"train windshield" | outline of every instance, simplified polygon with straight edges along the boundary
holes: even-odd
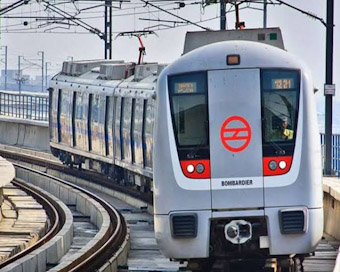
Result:
[[[296,133],[298,113],[300,82],[299,71],[293,70],[285,70],[278,69],[274,70],[261,70],[262,88],[262,113],[263,127],[262,127],[264,151],[264,155],[289,155],[293,154]]]
[[[207,87],[206,72],[201,72],[197,73],[192,73],[173,76],[169,77],[169,89],[171,109],[173,124],[177,146],[182,149],[207,147],[209,143],[208,132],[208,116],[207,93]]]

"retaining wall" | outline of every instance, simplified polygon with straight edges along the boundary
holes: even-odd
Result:
[[[49,133],[48,122],[40,121],[28,120],[1,116],[0,119],[0,143],[4,144],[20,146],[34,149],[44,151],[50,150],[49,143]]]
[[[340,183],[340,179],[336,178],[332,178],[324,177],[323,181],[324,199],[324,230],[325,232],[340,241]]]

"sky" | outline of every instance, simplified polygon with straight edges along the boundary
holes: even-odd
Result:
[[[49,69],[53,72],[60,70],[62,61],[72,57],[76,60],[93,59],[103,58],[103,41],[93,34],[89,34],[78,28],[71,27],[67,34],[35,33],[45,29],[36,29],[37,23],[29,19],[27,28],[23,26],[23,19],[9,19],[3,18],[1,22],[1,45],[7,45],[9,54],[9,68],[16,69],[18,55],[22,55],[33,61],[39,61],[38,51],[45,51],[46,61],[51,62]],[[316,95],[318,112],[321,119],[324,111],[324,102],[323,87],[325,79],[325,50],[326,28],[322,23],[286,6],[280,5],[268,5],[268,27],[281,27],[286,49],[300,58],[308,65],[312,73],[315,87],[320,90]],[[129,0],[132,2],[122,3],[123,10],[113,9],[113,24],[114,38],[121,31],[141,30],[150,27],[158,34],[142,38],[146,48],[145,61],[150,62],[169,63],[181,56],[183,50],[185,34],[188,31],[197,31],[202,29],[192,25],[183,26],[170,29],[163,26],[154,27],[158,22],[141,20],[139,18],[149,19],[176,20],[177,19],[160,11],[155,12],[151,7],[144,7],[140,0]],[[204,8],[192,1],[185,0],[187,7],[170,11],[194,22],[209,20],[199,24],[214,30],[219,30],[219,4],[213,4]],[[334,66],[333,79],[338,89],[334,101],[334,118],[340,129],[340,1],[335,1],[334,52]],[[118,37],[113,40],[113,59],[137,62],[139,44],[137,38]],[[285,0],[286,2],[311,13],[326,20],[326,0]],[[240,20],[245,22],[246,28],[259,28],[263,26],[263,14],[261,10],[249,9],[240,9]],[[103,7],[92,10],[87,10],[84,17],[98,17],[86,20],[92,25],[102,29],[103,23]],[[39,15],[43,15],[43,8],[35,2],[8,14],[25,16],[33,11],[39,11]],[[227,29],[234,29],[235,23],[235,13],[230,11],[227,15]],[[168,1],[156,2],[165,9],[172,9],[175,5],[170,5]],[[3,0],[2,7],[14,1],[15,0]],[[252,8],[261,8],[262,4],[252,4]],[[12,33],[16,29],[24,29],[18,33]],[[65,10],[72,11],[71,7],[65,6]],[[39,69],[30,72],[40,74]],[[170,25],[163,21],[162,25]],[[232,7],[227,4],[227,10]]]

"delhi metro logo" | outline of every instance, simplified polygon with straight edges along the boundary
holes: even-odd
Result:
[[[251,128],[249,124],[243,117],[237,116],[232,116],[225,120],[221,128],[220,133],[220,138],[224,147],[232,152],[240,152],[247,148],[250,142],[251,138]]]

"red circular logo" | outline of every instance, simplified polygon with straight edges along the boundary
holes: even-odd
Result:
[[[221,128],[220,133],[220,138],[224,147],[230,151],[235,152],[240,152],[247,148],[250,142],[251,138],[251,129],[249,124],[243,117],[237,116],[232,116],[225,120]]]

